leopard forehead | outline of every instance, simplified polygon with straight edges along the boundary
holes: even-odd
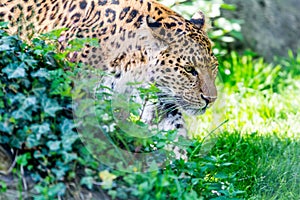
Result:
[[[196,67],[208,67],[209,65],[213,65],[218,62],[212,51],[211,43],[206,34],[199,31],[194,33],[189,32],[178,37],[174,36],[174,41],[170,44],[168,50],[161,59],[169,60],[168,61],[170,64],[175,63],[180,63],[191,66]]]

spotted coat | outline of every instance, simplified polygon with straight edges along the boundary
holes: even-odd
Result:
[[[114,74],[113,78],[106,80],[113,89],[121,91],[126,82],[141,81],[148,83],[155,83],[161,91],[158,106],[163,115],[161,122],[162,129],[184,128],[181,111],[194,115],[204,113],[207,108],[211,106],[217,97],[217,91],[214,83],[218,68],[218,62],[212,51],[211,43],[205,30],[205,19],[202,12],[196,13],[191,20],[187,20],[175,12],[153,0],[1,0],[0,7],[0,20],[9,22],[9,34],[19,34],[23,39],[30,41],[30,39],[38,34],[48,32],[54,29],[65,28],[59,40],[61,50],[65,49],[69,41],[75,38],[96,38],[101,47],[93,47],[88,45],[80,52],[69,55],[71,61],[83,62],[95,68],[99,68]],[[145,120],[150,123],[153,118],[153,109],[146,113]]]

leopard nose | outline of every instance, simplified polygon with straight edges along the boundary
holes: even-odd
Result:
[[[201,98],[204,99],[207,105],[212,104],[214,102],[216,102],[214,101],[218,98],[215,96],[208,96],[201,94]]]

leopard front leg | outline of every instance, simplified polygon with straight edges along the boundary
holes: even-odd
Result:
[[[186,147],[181,145],[179,146],[175,144],[173,144],[175,143],[178,143],[179,139],[182,138],[187,139],[187,129],[186,129],[184,120],[181,113],[180,112],[176,110],[166,114],[166,117],[159,123],[159,127],[160,129],[165,131],[172,130],[177,130],[177,134],[175,139],[173,143],[169,144],[165,147],[167,149],[166,150],[174,152],[176,159],[182,159],[186,161],[188,160],[187,154]]]

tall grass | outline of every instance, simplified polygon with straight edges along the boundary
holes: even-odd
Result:
[[[215,142],[209,154],[216,155],[224,155],[228,162],[234,163],[230,167],[226,173],[231,174],[235,174],[235,185],[237,189],[246,191],[245,199],[300,199],[300,125],[299,120],[300,114],[299,110],[300,104],[299,98],[300,94],[299,59],[299,55],[294,55],[287,59],[277,60],[278,65],[265,63],[261,58],[255,59],[250,53],[240,56],[233,51],[229,57],[220,62],[220,77],[218,85],[220,87],[219,98],[215,105],[210,109],[206,115],[200,116],[197,120],[193,119],[189,119],[190,129],[194,137],[202,138],[207,135],[219,124],[225,121],[226,123],[213,133],[218,138]]]

